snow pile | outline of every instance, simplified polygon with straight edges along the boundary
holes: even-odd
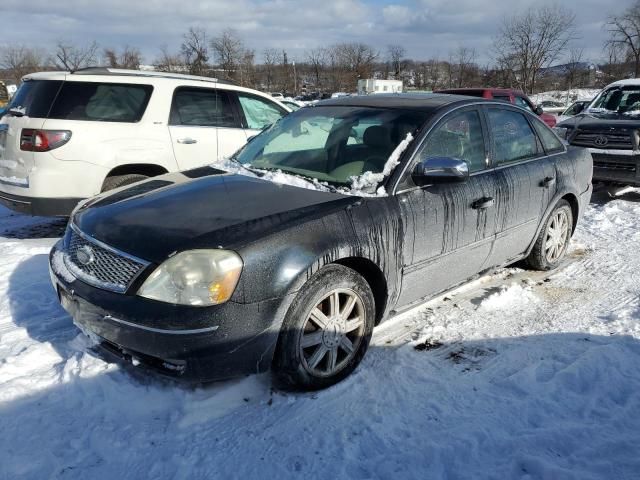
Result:
[[[538,104],[543,101],[554,101],[561,102],[568,106],[572,103],[579,100],[591,100],[601,91],[598,89],[591,89],[575,88],[577,89],[565,90],[558,90],[539,93],[530,96],[530,98],[534,104]]]
[[[386,196],[387,194],[383,186],[376,188],[383,180],[390,175],[393,170],[399,165],[399,159],[413,139],[412,133],[408,133],[404,140],[401,141],[391,154],[385,164],[382,172],[376,173],[369,171],[355,177],[351,177],[352,186],[351,191],[352,194],[362,196],[371,196],[372,191],[375,191],[375,196]]]
[[[479,309],[486,311],[507,311],[516,308],[521,308],[527,305],[538,301],[536,297],[532,292],[530,287],[525,288],[517,284],[513,284],[509,286],[501,286],[499,291],[490,295],[480,303]]]

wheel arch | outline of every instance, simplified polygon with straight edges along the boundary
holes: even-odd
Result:
[[[119,165],[110,170],[103,181],[104,186],[104,180],[111,177],[116,176],[132,174],[138,174],[152,177],[168,173],[167,169],[161,165],[148,163],[133,163],[129,164]]]
[[[376,311],[375,326],[380,323],[386,310],[388,301],[388,289],[387,280],[379,266],[369,259],[362,257],[346,257],[337,260],[331,263],[339,264],[352,269],[361,275],[369,285],[374,296]]]

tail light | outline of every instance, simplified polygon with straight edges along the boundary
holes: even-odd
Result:
[[[66,143],[70,140],[72,132],[67,130],[50,130],[28,129],[22,129],[20,141],[20,149],[24,151],[43,152],[49,151],[58,148]]]

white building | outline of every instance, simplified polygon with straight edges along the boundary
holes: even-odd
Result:
[[[364,79],[358,80],[357,89],[359,95],[386,93],[402,93],[403,87],[403,82],[399,80]]]

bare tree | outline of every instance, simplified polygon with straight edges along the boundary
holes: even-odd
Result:
[[[627,9],[620,15],[610,17],[606,25],[609,33],[609,38],[605,45],[615,51],[622,51],[633,61],[634,67],[634,78],[640,76],[640,1],[636,1],[632,6]]]
[[[537,76],[540,69],[551,65],[560,55],[575,36],[574,30],[575,16],[572,12],[558,5],[533,7],[521,14],[505,18],[502,22],[498,35],[494,42],[498,63],[513,65],[514,73],[519,76],[522,87],[527,93],[532,93],[535,88]]]
[[[274,84],[276,80],[276,75],[277,67],[279,60],[279,50],[271,48],[263,50],[263,71],[266,78],[263,79],[265,83],[267,91],[271,91]]]
[[[307,51],[306,56],[307,62],[311,70],[313,80],[316,88],[321,89],[323,84],[322,78],[326,74],[327,64],[327,51],[323,48],[318,48]]]
[[[165,45],[160,48],[160,56],[155,60],[154,64],[158,70],[166,72],[179,73],[184,73],[187,69],[182,59],[179,54],[174,54],[169,51],[167,46]]]
[[[391,71],[395,79],[399,79],[401,73],[403,69],[403,60],[406,54],[406,50],[403,46],[399,45],[387,45],[387,54],[388,60],[391,66]]]
[[[183,41],[181,45],[181,52],[184,59],[184,63],[188,69],[189,73],[193,75],[206,75],[208,68],[208,51],[206,33],[203,29],[190,27],[188,32],[183,35]]]
[[[373,48],[363,43],[354,43],[343,43],[335,45],[334,47],[340,66],[344,69],[347,76],[349,85],[346,85],[351,89],[355,88],[358,79],[370,78],[372,76],[374,63],[379,55]]]
[[[22,77],[30,73],[40,70],[44,68],[44,59],[45,55],[39,50],[27,47],[23,45],[17,45],[9,45],[0,49],[0,68],[6,71],[7,77],[17,83],[19,83]]]
[[[217,63],[224,72],[227,78],[234,80],[239,72],[237,72],[238,67],[242,61],[245,51],[244,44],[242,40],[235,31],[231,29],[226,29],[220,36],[214,37],[211,41],[211,48],[213,49]]]
[[[71,43],[62,41],[58,41],[55,51],[55,57],[54,62],[57,68],[74,72],[79,69],[95,65],[97,58],[98,44],[94,41],[84,47],[75,45]]]
[[[478,68],[475,62],[477,54],[475,49],[461,46],[459,48],[450,54],[450,70],[452,73],[452,84],[459,88],[471,86],[472,82],[472,78],[478,70]]]
[[[108,48],[104,48],[104,56],[106,64],[110,67],[115,68],[133,69],[138,70],[142,61],[142,57],[140,52],[136,47],[125,46],[119,54],[116,49]]]

